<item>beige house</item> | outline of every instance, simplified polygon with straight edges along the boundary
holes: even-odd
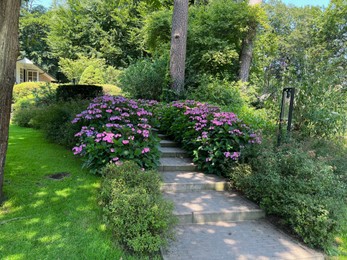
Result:
[[[48,82],[56,81],[56,79],[47,73],[42,69],[38,66],[36,65],[30,60],[26,58],[24,58],[16,61],[16,69],[15,73],[16,79],[16,83],[29,82],[35,82],[39,81]]]

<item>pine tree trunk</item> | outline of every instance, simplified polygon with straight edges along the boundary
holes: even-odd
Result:
[[[185,69],[186,51],[187,34],[188,18],[188,0],[174,0],[174,8],[172,22],[171,46],[170,59],[170,73],[172,81],[172,88],[177,95],[179,95],[183,92],[184,88]]]
[[[253,43],[256,36],[257,24],[258,23],[254,23],[249,25],[249,29],[247,34],[242,43],[242,48],[240,58],[240,64],[239,79],[243,82],[247,82],[249,78],[250,69],[252,60],[253,47]],[[254,6],[252,5],[261,4],[262,0],[249,0],[249,5]]]
[[[20,5],[21,1],[19,0],[0,0],[0,202],[3,200],[4,196],[3,192],[4,170],[8,141],[8,135],[10,119],[13,86],[15,81],[15,71],[16,61],[19,55],[18,44],[18,33]]]

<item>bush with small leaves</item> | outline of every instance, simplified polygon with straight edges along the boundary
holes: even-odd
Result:
[[[143,171],[134,162],[126,161],[120,165],[109,164],[102,171],[104,178],[102,182],[101,189],[100,202],[103,208],[104,218],[108,227],[112,230],[117,241],[128,249],[139,254],[152,254],[158,252],[160,248],[167,245],[168,239],[173,237],[173,227],[176,221],[172,213],[173,208],[173,204],[165,200],[160,191],[160,187],[161,179],[159,173],[152,171]]]

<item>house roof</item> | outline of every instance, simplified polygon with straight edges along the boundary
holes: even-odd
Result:
[[[46,72],[40,67],[32,62],[32,61],[25,57],[23,59],[19,59],[18,58],[17,63],[22,64],[25,69],[33,69],[38,70],[40,74],[45,74],[45,76],[49,78],[52,81],[56,81],[56,80],[53,76]]]

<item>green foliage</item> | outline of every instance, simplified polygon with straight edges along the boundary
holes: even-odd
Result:
[[[107,95],[112,95],[117,96],[122,94],[122,90],[118,87],[116,85],[108,84],[99,84],[103,89],[103,93]]]
[[[254,158],[249,160],[249,165],[241,164],[234,168],[230,172],[230,176],[233,186],[238,189],[243,191],[246,196],[260,203],[260,205],[269,214],[273,214],[279,216],[282,220],[284,224],[288,226],[309,245],[327,250],[333,245],[335,236],[338,234],[346,219],[346,208],[345,204],[346,190],[346,183],[343,183],[341,178],[334,172],[334,168],[320,157],[316,157],[316,152],[313,150],[307,150],[304,143],[289,143],[277,148],[271,147],[271,142],[266,142],[266,146],[256,152]]]
[[[22,57],[26,57],[33,61],[45,70],[53,75],[57,72],[58,64],[58,60],[52,55],[51,50],[46,41],[47,36],[50,30],[50,21],[51,11],[47,11],[44,7],[39,5],[31,9],[32,10],[22,8],[20,17],[19,22],[19,32],[20,54]]]
[[[154,53],[164,53],[165,51],[170,49],[171,33],[171,27],[172,11],[166,10],[161,10],[150,14],[149,14],[144,22],[144,27],[142,28],[142,32],[144,39],[144,44],[145,48],[147,48],[149,52]]]
[[[106,84],[110,84],[115,85],[117,83],[117,79],[121,71],[111,66],[108,66],[105,71],[104,76],[103,74],[104,81]]]
[[[103,174],[104,178],[101,187],[101,203],[108,227],[112,230],[117,241],[132,251],[143,254],[149,254],[158,252],[161,247],[167,245],[167,239],[172,238],[173,234],[172,228],[176,221],[172,214],[173,204],[163,199],[160,190],[161,177],[156,171],[142,171],[134,162],[124,162],[123,165],[118,166],[110,164],[103,169]]]
[[[300,8],[286,5],[277,1],[270,1],[265,6],[269,19],[270,28],[261,28],[255,43],[251,82],[259,88],[258,98],[270,110],[278,112],[281,95],[281,88],[290,86],[296,88],[296,98],[294,116],[294,127],[305,136],[332,137],[343,134],[347,126],[347,108],[346,104],[347,92],[345,91],[346,77],[343,69],[346,65],[345,57],[346,49],[346,40],[343,35],[346,31],[344,24],[347,10],[341,0],[332,2],[325,11],[315,6]]]
[[[27,103],[26,107],[18,108],[13,112],[12,121],[15,124],[22,127],[31,127],[33,126],[31,120],[38,114],[40,109],[28,104]]]
[[[160,100],[162,94],[164,89],[168,83],[167,78],[167,73],[168,67],[166,58],[161,58],[152,60],[146,59],[139,60],[130,66],[120,74],[119,79],[119,86],[121,87],[122,91],[127,93],[133,98],[155,100]]]
[[[229,82],[225,80],[219,80],[218,78],[210,77],[205,77],[202,78],[198,87],[193,89],[188,95],[188,99],[198,100],[202,102],[207,102],[221,106],[228,106],[232,109],[237,109],[243,106],[244,102],[241,96],[240,89],[240,85],[235,82]]]
[[[59,85],[56,91],[56,99],[59,101],[63,100],[64,101],[68,101],[72,99],[91,99],[96,97],[102,95],[102,87],[94,85]]]
[[[186,73],[186,81],[188,85],[195,87],[200,80],[200,76],[205,74],[233,81],[237,79],[239,67],[239,58],[242,40],[246,34],[249,24],[256,23],[264,21],[264,14],[262,10],[258,8],[252,8],[244,1],[240,2],[230,1],[219,0],[211,1],[205,5],[190,5],[189,10],[188,39],[187,46]],[[168,51],[170,47],[170,39],[171,25],[170,23],[171,11],[167,10],[154,13],[145,20],[145,25],[143,30],[145,47],[151,52],[162,54]]]
[[[155,10],[158,10],[163,5],[158,1],[135,1],[131,0],[119,1],[108,0],[104,1],[76,0],[68,0],[64,5],[60,5],[54,9],[50,21],[50,30],[48,34],[47,41],[55,57],[74,59],[78,59],[78,54],[82,54],[87,57],[98,57],[106,60],[107,64],[120,68],[128,65],[132,59],[140,57],[142,53],[139,40],[137,38],[138,31],[142,26],[142,17]]]
[[[59,102],[37,110],[36,115],[34,115],[30,121],[30,126],[38,129],[42,130],[45,136],[49,141],[71,148],[75,145],[78,139],[74,134],[79,131],[81,127],[81,124],[71,124],[71,122],[79,112],[87,107],[90,101],[82,100],[75,101],[65,102]]]
[[[26,98],[33,98],[33,92],[37,91],[40,92],[40,89],[44,89],[49,87],[56,90],[57,84],[52,83],[38,82],[22,82],[24,83],[15,84],[13,90],[13,100],[15,104],[19,99]]]
[[[95,68],[94,66],[90,65],[83,71],[83,72],[79,81],[79,84],[83,84],[87,85],[94,84],[103,84],[104,82],[104,77],[102,70],[99,68]]]
[[[96,68],[100,70],[101,68],[101,70],[105,68],[105,61],[104,59],[94,58],[90,58],[82,55],[78,55],[78,58],[73,60],[74,59],[64,58],[60,58],[59,65],[61,70],[67,77],[70,81],[76,80],[74,81],[79,82],[81,83],[79,84],[88,84],[86,83],[82,83],[80,82],[82,74],[84,74],[86,69],[87,71],[88,78],[90,75]],[[100,75],[102,71],[98,71],[98,77],[94,80],[101,80],[101,82],[94,82],[91,84],[99,83],[103,83],[103,78],[102,80],[103,75]],[[94,79],[93,76],[92,79]]]
[[[25,107],[21,107],[15,110],[12,121],[16,125],[24,127],[30,127],[41,130],[49,141],[71,148],[74,146],[78,139],[73,135],[80,130],[81,126],[80,124],[71,124],[71,120],[75,118],[76,114],[87,107],[90,101],[82,100],[73,100],[75,101],[59,102],[53,102],[49,105],[41,106],[37,106],[36,103],[30,104]]]

